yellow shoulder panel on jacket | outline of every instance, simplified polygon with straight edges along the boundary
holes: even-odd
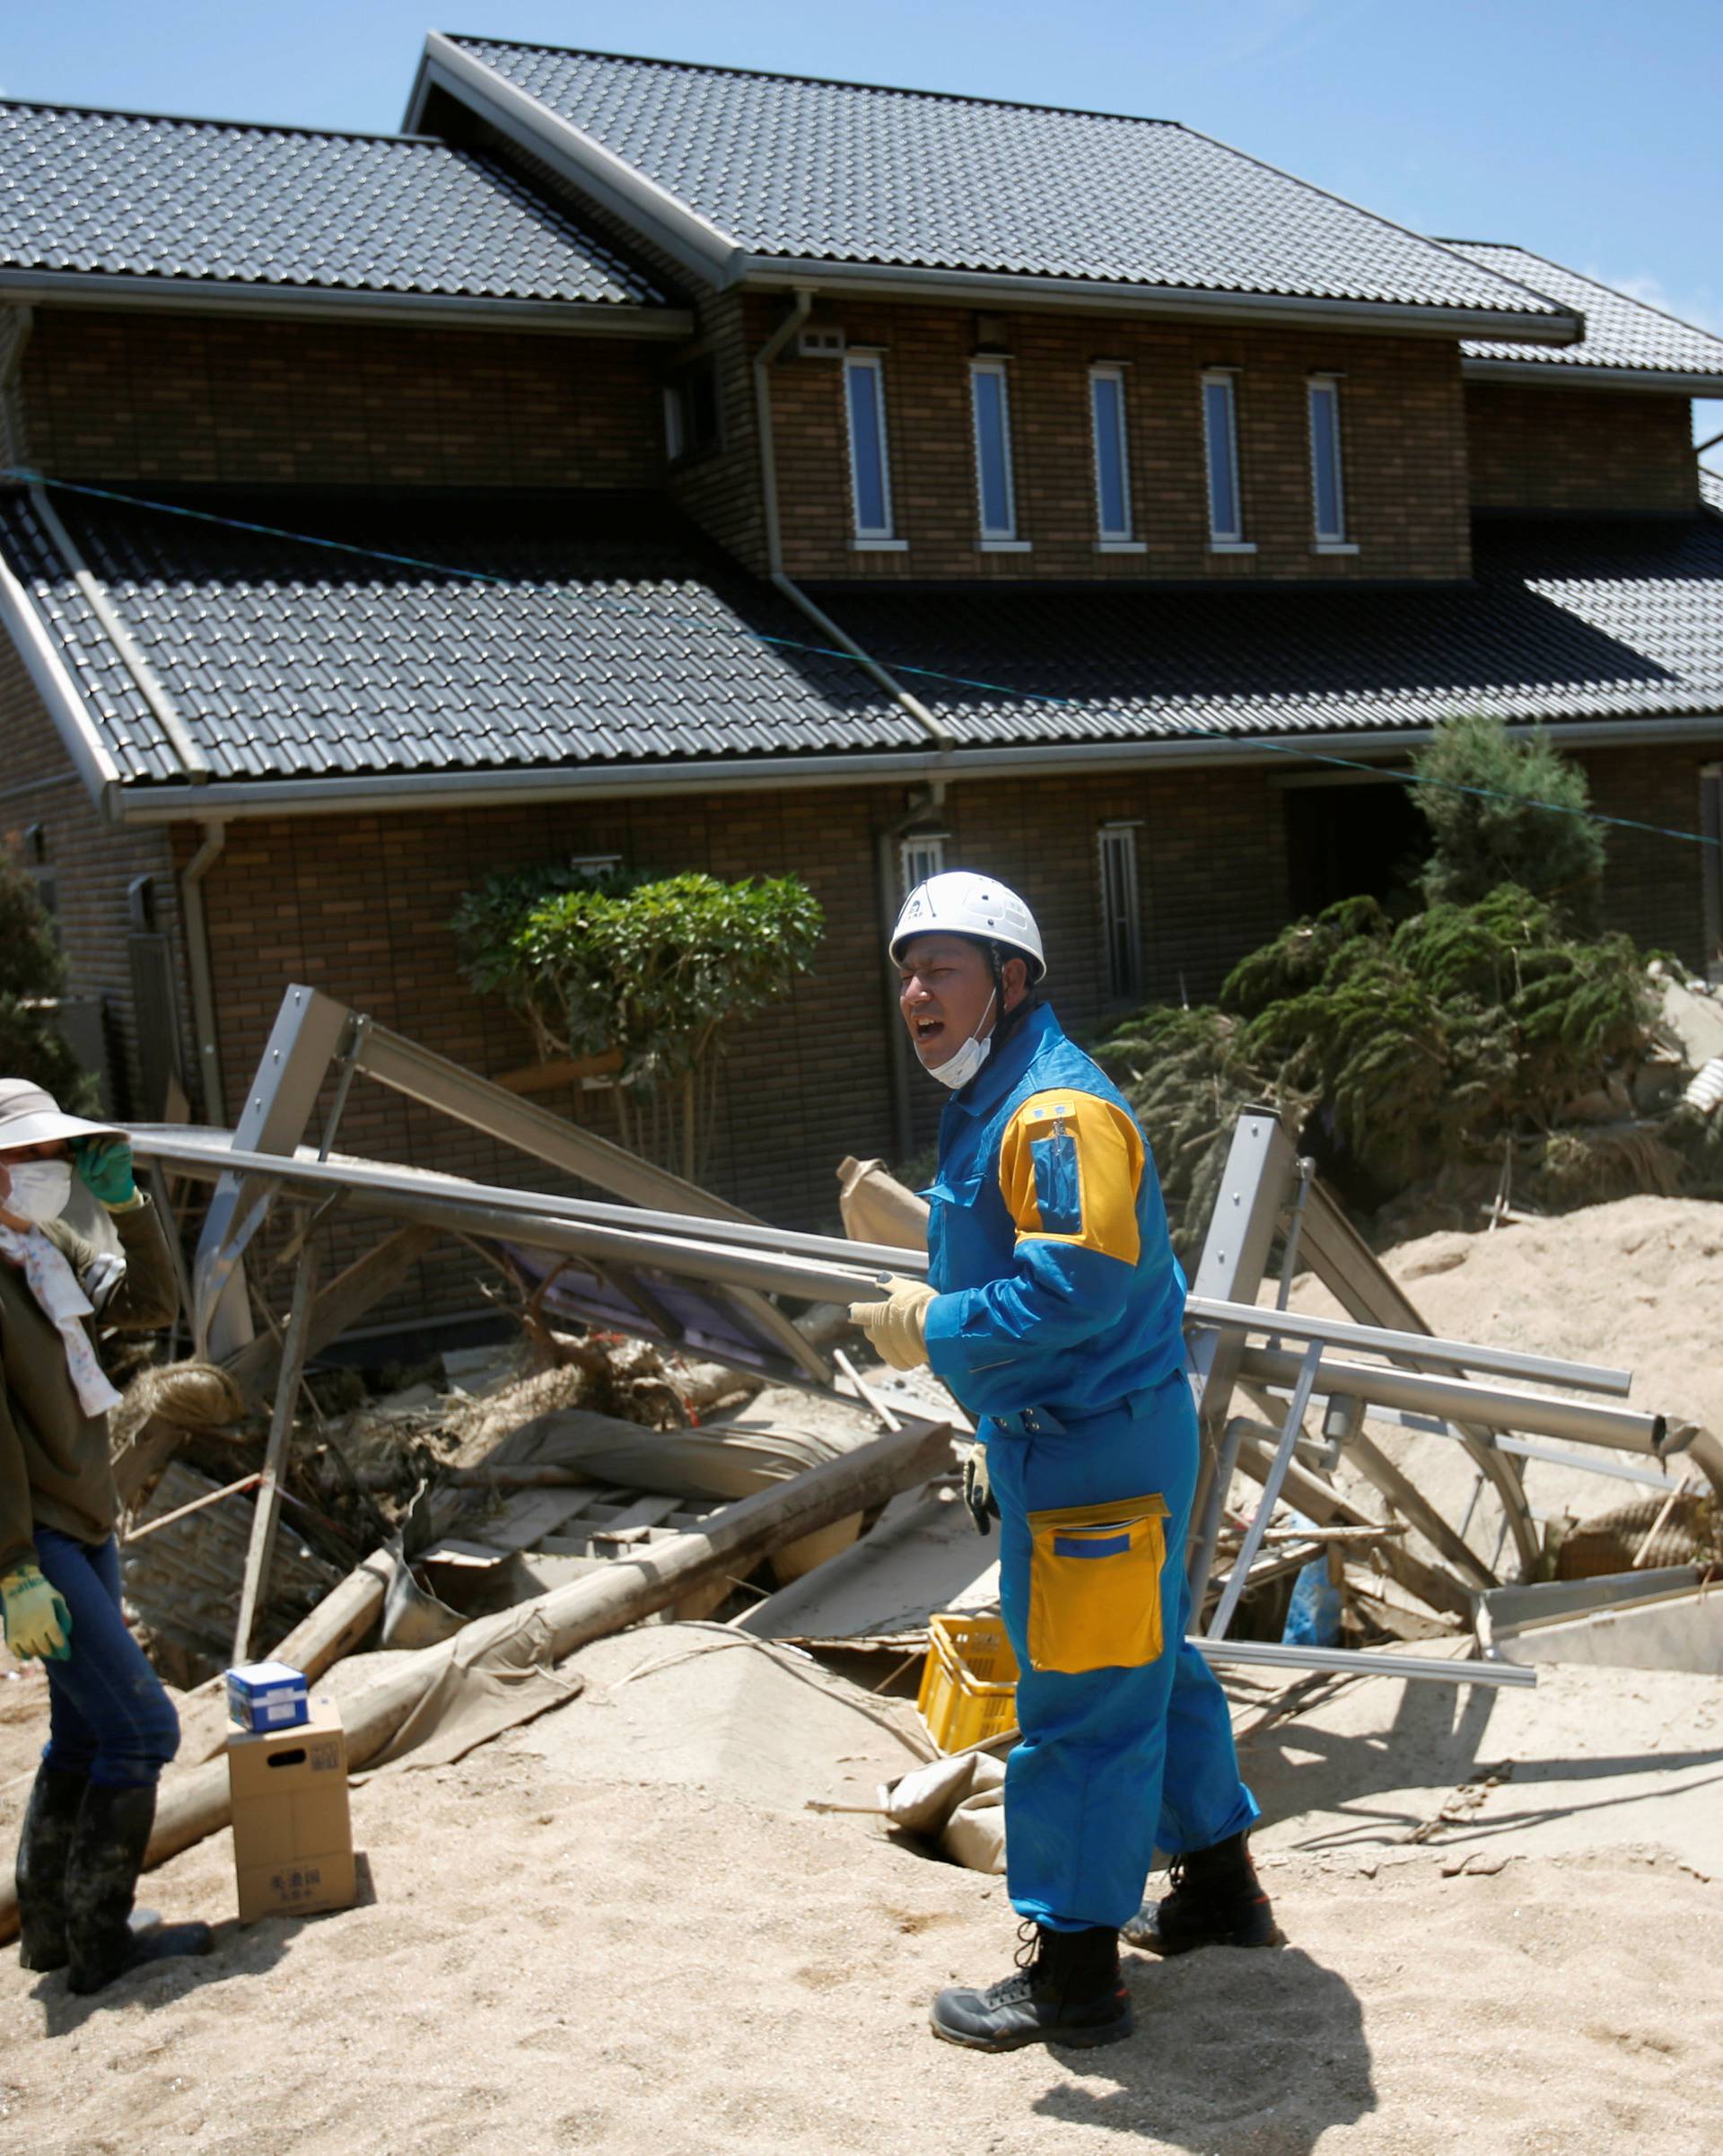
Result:
[[[1097,1096],[1073,1089],[1055,1089],[1032,1095],[1018,1108],[1004,1133],[1000,1153],[1000,1187],[1018,1231],[1018,1239],[1054,1240],[1090,1249],[1134,1266],[1140,1257],[1141,1240],[1136,1208],[1144,1161],[1144,1143],[1129,1114]]]

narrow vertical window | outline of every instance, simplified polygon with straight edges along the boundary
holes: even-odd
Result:
[[[893,532],[881,362],[879,355],[851,351],[844,359],[844,380],[848,428],[851,486],[854,537],[862,540],[890,539]]]
[[[905,897],[931,877],[943,872],[945,868],[946,833],[941,832],[911,834],[901,842],[899,857],[902,893]]]
[[[1093,443],[1098,539],[1103,542],[1127,542],[1133,538],[1124,398],[1124,374],[1118,365],[1097,364],[1089,372],[1091,427]]]
[[[1214,370],[1203,372],[1202,387],[1208,488],[1211,545],[1240,545],[1244,540],[1237,438],[1235,381],[1231,371]]]
[[[1340,427],[1340,394],[1338,382],[1331,377],[1312,377],[1308,387],[1315,538],[1318,544],[1342,545],[1346,540],[1343,465]]]
[[[1012,475],[1008,374],[1003,360],[975,360],[971,366],[972,405],[981,539],[983,542],[1011,542],[1016,540],[1016,514]]]
[[[1107,995],[1114,1002],[1139,997],[1141,990],[1141,951],[1135,825],[1110,824],[1100,827],[1099,855],[1102,925]]]

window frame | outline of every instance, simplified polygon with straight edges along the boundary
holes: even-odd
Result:
[[[950,834],[942,829],[910,832],[898,842],[898,868],[901,900],[930,877],[946,872],[946,847]]]
[[[1341,387],[1341,377],[1333,372],[1311,373],[1307,381],[1307,422],[1310,462],[1313,546],[1319,550],[1352,550],[1347,523]],[[1332,486],[1335,509],[1334,528],[1324,530],[1321,513],[1321,458],[1318,443],[1316,416],[1319,399],[1327,398],[1331,405],[1331,469],[1328,475]]]
[[[667,464],[673,467],[724,447],[722,383],[715,355],[707,352],[678,366],[662,386]],[[710,429],[700,433],[696,428],[702,390],[709,402]]]
[[[1238,440],[1238,378],[1240,370],[1231,367],[1205,367],[1199,376],[1203,440],[1205,500],[1210,551],[1255,552],[1255,544],[1246,539]],[[1234,513],[1233,528],[1220,529],[1216,519],[1216,443],[1212,421],[1211,390],[1225,390],[1227,419],[1224,449]]]
[[[852,542],[862,548],[896,542],[895,509],[891,482],[889,441],[884,381],[884,354],[875,348],[850,346],[842,355],[842,375],[850,490]],[[879,492],[883,509],[883,521],[878,526],[864,525],[862,515],[860,474],[851,376],[864,373],[870,379],[879,455]]]
[[[1141,998],[1143,977],[1141,883],[1137,841],[1141,819],[1109,819],[1097,828],[1097,850],[1106,1000],[1110,1004],[1122,1004]]]
[[[1097,541],[1101,547],[1125,547],[1136,539],[1133,507],[1129,426],[1125,396],[1127,372],[1124,362],[1094,362],[1088,370],[1091,452],[1095,494]],[[1117,395],[1115,429],[1123,521],[1110,529],[1106,520],[1102,467],[1102,420],[1097,399],[1098,385],[1110,383]]]
[[[1027,550],[1027,543],[1019,539],[1014,473],[1009,360],[999,355],[970,359],[971,443],[975,467],[978,542],[983,549]],[[977,385],[984,376],[999,383],[1000,450],[1005,495],[1006,522],[990,526],[987,518],[985,467],[982,433],[982,405]]]

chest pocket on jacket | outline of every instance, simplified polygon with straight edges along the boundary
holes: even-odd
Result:
[[[1049,1234],[1078,1236],[1083,1230],[1081,1183],[1076,1135],[1062,1118],[1031,1133],[1031,1149],[1036,1204],[1043,1230]]]

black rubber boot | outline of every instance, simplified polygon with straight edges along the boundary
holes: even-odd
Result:
[[[1122,1936],[1128,1944],[1168,1957],[1216,1944],[1251,1949],[1284,1945],[1284,1937],[1274,1919],[1272,1906],[1256,1876],[1245,1835],[1241,1833],[1207,1849],[1175,1858],[1169,1870],[1173,1890],[1157,1903],[1146,1899],[1138,1915],[1124,1925]]]
[[[23,1821],[15,1863],[20,1925],[20,1965],[26,1970],[46,1974],[67,1966],[68,1956],[66,1930],[66,1874],[74,1827],[89,1783],[83,1775],[43,1765],[39,1768]]]
[[[80,1995],[96,1992],[132,1968],[171,1957],[208,1953],[214,1942],[209,1925],[194,1922],[134,1932],[129,1925],[135,1891],[155,1816],[155,1788],[114,1788],[92,1783],[88,1786],[73,1831],[66,1871],[66,1932],[70,1967],[67,1988]]]
[[[933,2034],[949,2042],[995,2053],[1041,2040],[1089,2048],[1128,2038],[1133,2027],[1130,2001],[1120,1975],[1117,1933],[1111,1928],[1062,1932],[1025,1924],[1017,1973],[986,1989],[952,1988],[940,1994],[930,2014]]]

